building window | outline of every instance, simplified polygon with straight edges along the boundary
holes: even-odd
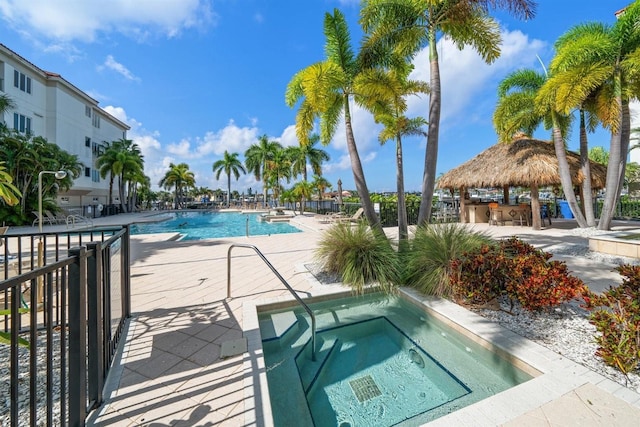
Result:
[[[97,128],[100,128],[100,116],[94,112],[93,118],[92,121],[93,126]]]
[[[100,182],[100,177],[99,170],[95,169],[92,172],[92,181],[97,183]]]
[[[85,147],[91,147],[91,138],[87,137],[85,137]]]
[[[89,167],[85,167],[85,177],[91,177],[91,168]]]
[[[31,118],[14,112],[14,129],[21,133],[31,133]]]
[[[20,90],[27,93],[31,94],[31,78],[27,76],[23,73],[21,73],[14,69],[14,86]]]
[[[86,105],[85,108],[85,115],[89,118],[93,117],[92,116],[92,111],[91,107]]]

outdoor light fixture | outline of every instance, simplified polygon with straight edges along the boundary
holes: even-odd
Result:
[[[55,178],[59,180],[63,179],[67,176],[67,172],[62,170],[57,171],[40,171],[38,175],[38,213],[39,233],[42,234],[43,215],[42,210],[42,176],[45,174],[54,174]]]

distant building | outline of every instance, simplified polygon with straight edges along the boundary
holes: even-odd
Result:
[[[41,136],[68,152],[76,155],[86,168],[68,192],[59,194],[58,203],[61,207],[82,208],[87,214],[87,206],[106,205],[108,201],[109,180],[100,178],[99,171],[95,166],[97,158],[103,149],[103,143],[125,138],[129,126],[109,114],[98,106],[98,102],[59,75],[41,69],[0,43],[0,90],[10,97],[16,107],[0,116],[0,121],[22,133],[30,132],[36,136]],[[114,203],[118,203],[117,197],[114,193]]]

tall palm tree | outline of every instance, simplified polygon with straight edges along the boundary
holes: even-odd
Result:
[[[325,51],[326,59],[321,62],[311,65],[295,74],[287,86],[285,100],[288,106],[292,107],[300,102],[296,118],[296,134],[301,144],[306,144],[317,117],[320,121],[320,139],[324,145],[328,144],[335,133],[341,114],[344,118],[346,139],[355,185],[363,207],[365,216],[372,227],[381,232],[382,228],[372,203],[352,128],[350,100],[363,105],[357,88],[364,69],[352,50],[349,31],[344,16],[339,10],[335,9],[333,15],[326,12],[324,22],[324,32],[326,39]]]
[[[570,116],[564,116],[557,112],[553,106],[536,102],[539,93],[547,80],[547,76],[530,69],[523,69],[512,72],[500,82],[498,89],[498,103],[493,117],[494,125],[499,136],[500,141],[506,143],[511,142],[516,132],[523,132],[528,135],[532,135],[535,129],[542,124],[548,129],[552,129],[552,133],[560,178],[564,193],[578,223],[582,227],[587,226],[586,219],[580,210],[574,193],[572,180],[568,163],[564,137],[568,131],[570,120]],[[533,214],[533,229],[540,229],[541,225],[540,215]],[[532,197],[532,211],[539,212],[538,197]],[[538,191],[535,187],[531,191]]]
[[[380,63],[391,66],[401,58],[412,58],[424,45],[429,47],[430,93],[427,143],[422,188],[422,197],[418,220],[419,224],[425,224],[429,221],[435,184],[438,150],[441,103],[441,92],[439,62],[436,46],[438,34],[448,37],[460,48],[467,46],[473,47],[487,63],[493,62],[500,54],[500,33],[498,23],[487,14],[490,7],[503,8],[516,16],[531,19],[534,15],[535,2],[531,0],[461,0],[439,1],[387,0],[363,0],[361,11],[361,23],[368,37],[363,48],[365,64]]]
[[[323,193],[324,195],[326,189],[332,187],[331,183],[323,177],[319,175],[314,175],[313,177],[312,184],[313,188],[317,190],[318,194],[318,200],[321,201],[323,200]]]
[[[246,171],[238,157],[238,153],[230,153],[225,150],[223,158],[213,163],[213,171],[216,175],[216,180],[218,180],[222,171],[226,174],[228,179],[227,204],[227,209],[230,205],[231,189],[231,178],[232,174],[238,181],[241,172],[246,175]]]
[[[640,71],[640,1],[634,1],[612,26],[601,24],[590,24],[576,27],[565,34],[558,43],[559,47],[551,65],[553,76],[544,95],[547,102],[552,102],[559,111],[567,112],[579,106],[594,95],[597,108],[595,112],[603,126],[609,129],[611,134],[605,198],[598,226],[602,230],[609,230],[623,181],[630,136],[630,122],[629,103],[640,91],[638,87]]]
[[[275,200],[279,200],[279,195],[283,189],[280,180],[285,179],[287,183],[289,183],[292,175],[291,161],[289,157],[288,152],[284,149],[279,149],[274,152],[272,158],[266,162],[266,169],[263,175],[263,180],[268,183],[269,187],[273,190]]]
[[[182,207],[182,195],[185,188],[195,185],[195,180],[194,173],[189,170],[188,164],[184,163],[177,164],[170,163],[169,168],[164,177],[160,180],[159,185],[167,189],[174,188],[174,204],[175,208]]]
[[[244,153],[246,170],[250,173],[253,173],[257,181],[263,180],[263,207],[266,206],[268,186],[264,179],[264,175],[266,170],[268,161],[270,161],[278,150],[282,150],[282,145],[275,141],[269,141],[268,135],[264,134],[258,139],[258,143],[250,146]]]
[[[410,119],[404,116],[407,108],[406,97],[428,92],[428,86],[425,82],[407,79],[412,67],[397,68],[388,71],[380,70],[375,73],[371,73],[372,80],[365,88],[377,92],[377,96],[369,98],[376,101],[368,107],[374,114],[375,121],[385,126],[379,134],[379,142],[383,144],[390,140],[396,141],[396,181],[399,239],[402,243],[408,239],[408,225],[404,184],[402,141],[402,136],[426,136],[423,126],[427,125],[426,119],[419,117]]]
[[[329,154],[325,151],[314,146],[320,142],[320,137],[317,133],[313,133],[308,139],[307,143],[302,143],[298,146],[291,146],[286,148],[291,162],[292,171],[294,175],[302,175],[304,181],[307,181],[307,164],[311,167],[312,172],[317,175],[322,175],[322,163],[330,160]]]

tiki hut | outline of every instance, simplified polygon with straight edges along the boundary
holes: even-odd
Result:
[[[557,160],[553,143],[549,141],[538,140],[524,135],[517,135],[511,143],[500,143],[490,147],[472,159],[446,173],[439,178],[437,186],[444,189],[460,189],[460,195],[464,194],[466,189],[474,187],[479,188],[503,188],[505,193],[505,200],[509,200],[508,191],[509,187],[525,186],[531,189],[531,204],[534,229],[539,229],[541,224],[538,191],[540,187],[560,184],[560,179]],[[580,155],[567,150],[567,157],[571,175],[574,185],[580,185],[584,179],[580,164]],[[606,167],[591,161],[592,185],[594,189],[604,188],[606,179]],[[461,197],[461,208],[462,220],[465,221],[465,214],[464,197]]]

